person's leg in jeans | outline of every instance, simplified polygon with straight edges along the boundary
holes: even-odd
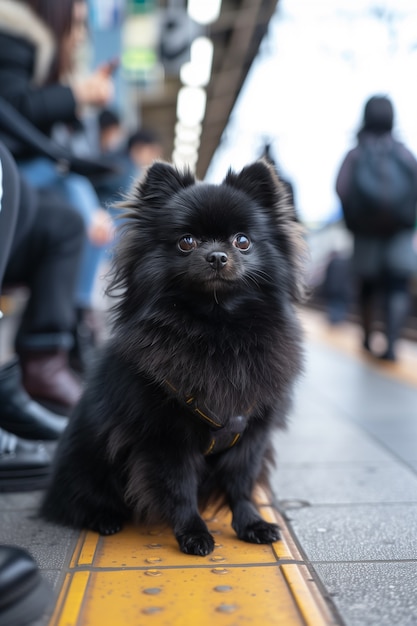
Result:
[[[29,232],[12,250],[5,276],[6,283],[26,283],[30,289],[30,296],[16,337],[16,348],[21,360],[24,386],[32,397],[57,405],[63,410],[71,409],[81,396],[81,383],[68,366],[68,355],[72,342],[72,330],[74,323],[74,295],[84,235],[84,226],[80,217],[73,208],[63,203],[62,198],[51,194],[40,194],[33,224]]]
[[[20,365],[16,356],[0,350],[0,427],[13,434],[27,439],[57,439],[66,426],[66,419],[52,413],[32,400],[22,387]],[[22,181],[12,157],[0,141],[0,163],[2,174],[0,217],[0,292],[3,285],[3,280],[12,250],[21,243],[30,231],[33,223],[34,193]],[[0,435],[0,456],[2,464],[7,463],[12,454],[11,445],[15,455],[25,455],[24,448],[15,437],[7,437],[1,430]],[[39,452],[37,450],[34,461],[38,462]],[[45,458],[42,454],[41,464],[45,465]],[[0,342],[2,328],[0,323]]]
[[[59,174],[53,162],[43,157],[39,157],[18,164],[20,171],[28,183],[39,190],[49,190],[63,195],[68,204],[74,207],[83,218],[86,234],[82,259],[80,266],[78,282],[76,288],[75,302],[79,309],[86,309],[91,308],[93,291],[95,281],[99,267],[105,255],[105,247],[94,244],[87,235],[95,213],[101,207],[93,186],[86,177],[73,173]]]
[[[104,237],[100,237],[100,221],[105,217],[111,223],[110,219],[101,207],[96,191],[88,178],[71,172],[63,174],[58,172],[53,162],[42,157],[38,157],[19,164],[20,169],[25,178],[37,188],[55,191],[77,210],[83,219],[85,228],[85,236],[75,297],[75,306],[76,322],[73,329],[74,344],[70,355],[71,365],[80,372],[83,372],[89,360],[99,334],[99,323],[93,307],[93,293],[99,269],[106,256],[111,239],[108,235],[108,225]]]

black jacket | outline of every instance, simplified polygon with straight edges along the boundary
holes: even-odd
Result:
[[[53,35],[27,5],[13,0],[0,0],[0,95],[36,127],[45,134],[49,134],[53,125],[57,122],[72,122],[76,120],[76,104],[71,88],[62,84],[45,84],[56,49]],[[15,140],[4,128],[0,130],[0,137],[10,149],[16,158],[28,157],[30,153],[27,146]]]

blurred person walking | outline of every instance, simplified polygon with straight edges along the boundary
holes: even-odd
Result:
[[[56,125],[60,123],[71,125],[79,122],[86,106],[101,107],[108,105],[113,96],[112,63],[106,64],[87,76],[77,76],[75,72],[75,54],[86,37],[87,4],[85,0],[0,0],[0,95],[30,122],[47,136],[51,136]],[[3,127],[0,136],[13,154],[23,175],[32,186],[42,189],[54,189],[79,211],[85,222],[86,236],[76,296],[78,322],[75,334],[76,340],[88,336],[94,341],[94,321],[92,297],[97,272],[108,244],[112,241],[114,232],[111,218],[102,207],[93,186],[87,177],[70,172],[60,172],[53,160],[35,153]]]
[[[416,218],[417,186],[417,160],[406,146],[399,142],[393,135],[394,109],[391,100],[385,96],[375,95],[367,101],[364,108],[363,123],[357,135],[357,145],[348,152],[341,165],[336,182],[336,191],[341,201],[347,227],[354,235],[353,270],[357,280],[359,308],[363,333],[363,348],[372,353],[371,336],[374,322],[376,296],[381,295],[386,339],[386,350],[378,357],[390,361],[396,361],[396,342],[400,335],[408,313],[410,298],[410,279],[417,270],[417,258],[413,243]]]

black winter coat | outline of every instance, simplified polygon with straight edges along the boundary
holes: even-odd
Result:
[[[0,0],[0,96],[6,100],[41,131],[49,136],[53,124],[60,122],[72,122],[76,120],[76,103],[71,88],[62,84],[45,84],[56,48],[52,33],[31,10],[27,5],[11,0]],[[10,149],[16,158],[29,157],[28,148],[11,138],[0,122],[0,137]]]

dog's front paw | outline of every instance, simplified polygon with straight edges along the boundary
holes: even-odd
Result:
[[[236,533],[241,540],[252,543],[265,544],[270,544],[280,539],[279,529],[278,525],[266,522],[262,520],[255,521]]]
[[[177,536],[177,541],[182,552],[199,556],[205,556],[211,553],[214,549],[214,540],[210,533],[203,531],[199,531],[197,532],[190,532],[190,533]]]
[[[90,529],[102,535],[106,536],[115,534],[121,531],[123,527],[123,522],[114,518],[115,519],[106,518],[108,519],[104,518],[100,520],[93,523],[89,527]]]

